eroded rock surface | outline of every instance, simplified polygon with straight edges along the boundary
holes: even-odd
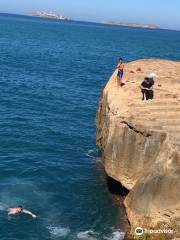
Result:
[[[130,191],[125,200],[125,204],[127,213],[132,229],[138,226],[155,227],[165,223],[169,226],[177,229],[180,218],[180,119],[180,62],[150,59],[151,60],[140,60],[126,64],[124,78],[123,78],[125,85],[121,88],[117,87],[116,70],[108,82],[104,89],[99,103],[99,107],[97,113],[97,143],[102,152],[103,158],[103,164],[108,175],[119,182]],[[155,97],[152,102],[142,101],[142,98],[139,86],[145,76],[152,72],[157,73],[157,79],[154,87]],[[139,67],[143,71],[135,71]]]

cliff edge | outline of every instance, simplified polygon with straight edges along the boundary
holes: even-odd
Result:
[[[116,78],[117,74],[116,70],[103,90],[98,109],[96,121],[97,127],[97,144],[102,152],[102,159],[107,175],[121,183],[129,192],[124,201],[128,218],[133,232],[136,227],[158,228],[162,225],[170,227],[176,232],[180,223],[180,158],[180,62],[154,59],[148,59],[131,62],[126,64],[123,80],[125,84],[122,88],[117,87],[117,82]],[[157,78],[154,88],[154,92],[155,96],[153,101],[142,101],[141,91],[139,87],[144,77],[152,72],[157,73]],[[142,71],[135,71],[140,67]]]

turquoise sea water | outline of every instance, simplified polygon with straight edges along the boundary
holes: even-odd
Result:
[[[180,60],[180,32],[163,30],[149,30],[107,26],[96,24],[76,22],[60,22],[13,15],[0,14],[0,211],[0,240],[41,240],[62,239],[69,240],[82,239],[99,240],[103,239],[118,240],[120,235],[118,231],[119,223],[117,207],[113,206],[107,190],[104,174],[98,163],[98,154],[95,144],[95,114],[101,88],[108,79],[114,68],[119,57],[123,57],[127,60],[154,57]],[[21,204],[38,215],[36,220],[23,215],[7,220],[6,206],[12,207]]]

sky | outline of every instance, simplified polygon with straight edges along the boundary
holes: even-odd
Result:
[[[161,27],[161,28],[176,29],[180,30],[180,0],[0,0],[0,12],[7,13],[26,14],[32,11],[50,11],[58,13],[69,17],[74,20],[80,20],[98,22],[98,21],[109,20],[118,22],[139,23],[146,23],[155,24]]]

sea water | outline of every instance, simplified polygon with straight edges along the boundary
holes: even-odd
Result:
[[[60,239],[71,240],[75,239],[90,240],[117,240],[122,239],[123,235],[119,222],[117,207],[113,205],[107,189],[103,170],[99,166],[97,162],[99,155],[95,143],[95,114],[102,87],[106,82],[115,68],[118,58],[122,57],[127,61],[142,58],[148,58],[153,57],[180,60],[180,32],[176,31],[127,28],[80,22],[62,22],[14,15],[0,14],[0,21],[0,240],[43,240]],[[37,214],[38,218],[34,220],[27,216],[21,215],[8,219],[7,214],[8,207],[16,207],[18,203]]]

